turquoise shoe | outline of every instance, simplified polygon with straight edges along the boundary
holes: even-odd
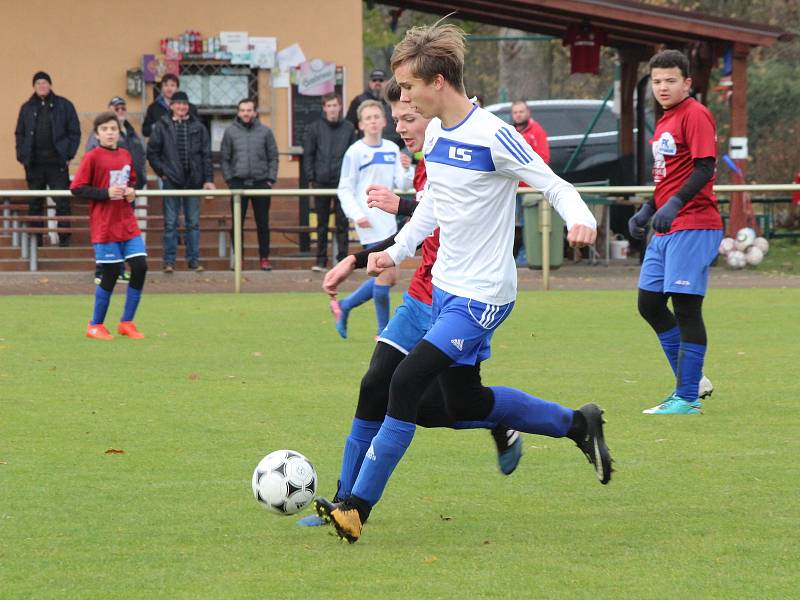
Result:
[[[702,414],[702,407],[700,399],[690,402],[674,394],[673,394],[659,405],[642,411],[645,414]]]

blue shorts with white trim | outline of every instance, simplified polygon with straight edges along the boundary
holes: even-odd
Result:
[[[140,235],[129,240],[118,242],[113,242],[97,243],[93,244],[95,255],[95,262],[100,263],[116,263],[124,261],[135,256],[147,256],[144,242]]]
[[[491,337],[498,326],[506,319],[513,309],[514,302],[503,305],[485,304],[471,299],[450,294],[434,286],[433,291],[432,317],[433,321],[431,328],[423,338],[453,359],[453,366],[472,366],[489,358],[491,354]]]
[[[406,292],[403,297],[403,303],[396,309],[395,313],[383,331],[379,335],[378,341],[383,342],[407,354],[417,345],[430,328],[431,322],[432,306],[412,297]]]
[[[640,273],[639,288],[650,292],[686,294],[704,296],[707,290],[709,267],[717,255],[722,236],[722,230],[681,230],[671,234],[654,236],[647,247]]]

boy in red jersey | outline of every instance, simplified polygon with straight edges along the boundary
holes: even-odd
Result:
[[[112,293],[124,262],[128,262],[131,273],[123,314],[117,329],[118,333],[137,340],[144,337],[137,329],[133,321],[140,299],[147,270],[145,246],[133,212],[136,178],[130,153],[125,148],[119,148],[120,125],[114,112],[104,112],[94,120],[94,132],[99,142],[98,146],[84,155],[70,187],[73,195],[90,200],[90,234],[95,253],[95,262],[103,264],[102,277],[96,288],[93,316],[87,327],[86,336],[95,339],[109,340],[114,338],[105,327],[104,322]]]
[[[642,239],[649,219],[656,233],[646,250],[640,274],[638,304],[639,312],[655,331],[676,378],[675,391],[659,405],[642,411],[647,414],[697,414],[701,412],[700,398],[710,394],[713,388],[702,373],[707,339],[702,313],[702,302],[707,289],[709,267],[717,255],[722,235],[722,222],[713,188],[716,154],[716,128],[714,119],[709,110],[688,95],[691,85],[688,59],[678,50],[666,50],[655,55],[650,62],[653,95],[664,110],[651,141],[654,158],[653,175],[656,187],[653,199],[644,205],[628,222],[631,237]],[[673,312],[666,305],[671,297]]]
[[[358,403],[350,434],[346,440],[336,500],[348,497],[371,442],[383,421],[388,404],[390,382],[396,368],[431,327],[432,283],[431,269],[436,259],[439,243],[438,228],[422,244],[422,259],[411,280],[403,301],[379,336],[368,369],[361,382]],[[408,149],[414,152],[422,148],[426,126],[429,122],[406,103],[400,102],[400,88],[392,78],[384,87],[384,93],[390,104],[398,133]],[[424,427],[443,427],[455,429],[490,428],[488,423],[456,421],[447,410],[438,382],[434,382],[429,388],[418,413],[417,424]],[[393,236],[371,248],[348,256],[327,272],[323,281],[323,288],[330,296],[335,296],[339,286],[356,268],[366,268],[369,253],[389,247],[394,241]],[[509,475],[516,469],[522,454],[522,442],[518,432],[499,425],[490,429],[496,445],[499,468],[504,475]],[[411,216],[418,202],[400,198],[384,186],[368,186],[368,206],[378,208],[390,213]],[[425,164],[422,158],[417,164],[414,176],[414,187],[419,195],[426,183]],[[299,520],[302,525],[323,525],[324,521],[314,516]]]

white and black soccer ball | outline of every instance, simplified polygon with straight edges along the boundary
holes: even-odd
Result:
[[[746,260],[745,255],[742,251],[735,250],[727,254],[726,259],[727,265],[733,269],[739,269],[743,268],[746,264]]]
[[[252,477],[252,487],[255,498],[265,509],[278,514],[291,515],[299,512],[309,505],[315,498],[317,486],[317,474],[313,465],[304,455],[291,450],[278,450],[267,455],[257,464]]]
[[[736,249],[743,252],[753,244],[756,238],[756,234],[755,230],[749,227],[747,227],[739,230],[736,235]]]
[[[766,256],[769,250],[769,243],[767,239],[763,237],[756,237],[753,246],[759,248],[764,256]]]
[[[736,250],[736,241],[732,238],[726,237],[721,240],[719,248],[719,253],[726,257],[731,251]]]
[[[759,265],[763,261],[764,255],[760,248],[753,244],[745,253],[745,258],[748,265],[755,266]]]

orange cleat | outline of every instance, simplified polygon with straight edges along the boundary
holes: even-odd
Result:
[[[118,324],[117,331],[120,335],[127,336],[132,339],[143,339],[145,336],[138,331],[133,321],[123,321]]]
[[[94,325],[90,323],[87,326],[86,337],[94,339],[105,340],[112,340],[113,336],[108,331],[104,324],[100,324]]]

